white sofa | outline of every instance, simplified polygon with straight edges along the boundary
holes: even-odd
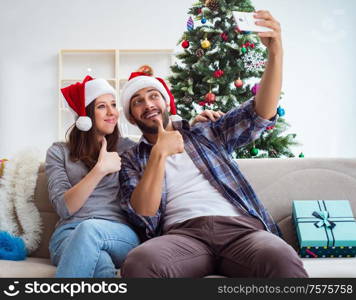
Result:
[[[291,221],[291,206],[292,200],[340,200],[345,199],[350,200],[354,215],[356,216],[356,159],[321,159],[297,158],[293,159],[251,159],[237,160],[240,168],[254,188],[257,193],[281,228],[286,241],[296,248],[296,236]],[[0,277],[54,277],[55,267],[49,262],[48,242],[58,218],[49,203],[48,199],[46,179],[42,165],[39,170],[39,174],[35,194],[35,201],[40,211],[43,222],[45,224],[40,248],[24,261],[10,261],[0,260]],[[356,258],[304,258],[303,262],[307,271],[311,277],[356,277]]]

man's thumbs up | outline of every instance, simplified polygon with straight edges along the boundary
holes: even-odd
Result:
[[[162,120],[158,119],[155,119],[155,123],[157,124],[158,133],[166,132],[165,131],[165,130],[162,123]]]

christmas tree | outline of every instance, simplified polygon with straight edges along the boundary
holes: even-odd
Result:
[[[251,12],[256,11],[249,0],[203,0],[194,4],[188,13],[187,29],[179,42],[184,52],[177,55],[177,62],[171,68],[172,74],[169,78],[172,92],[175,97],[178,113],[182,117],[189,120],[203,109],[219,110],[226,112],[253,97],[258,91],[259,85],[258,83],[263,74],[268,54],[265,47],[261,43],[258,36],[251,32],[242,32],[237,28],[232,12],[236,11]],[[295,157],[289,148],[298,144],[295,140],[296,134],[281,134],[290,127],[283,117],[286,113],[280,105],[277,110],[278,119],[275,127],[268,128],[259,139],[249,145],[236,149],[234,157],[240,158],[261,157]]]

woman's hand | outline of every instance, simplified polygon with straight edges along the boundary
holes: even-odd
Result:
[[[214,122],[222,116],[224,115],[224,113],[220,111],[206,110],[205,110],[202,112],[194,118],[191,124],[191,126],[192,126],[199,122],[206,122],[210,121]]]
[[[118,172],[121,168],[121,159],[118,154],[117,152],[108,152],[107,149],[107,142],[105,137],[103,137],[101,148],[99,155],[98,160],[96,167],[97,167],[99,171],[106,175],[112,173]]]
[[[272,29],[272,31],[266,32],[262,32],[258,33],[261,40],[262,44],[266,46],[270,54],[275,55],[281,55],[283,52],[282,45],[281,32],[281,28],[280,24],[277,20],[273,18],[269,11],[260,10],[255,13],[254,17],[257,19],[261,19],[260,21],[256,21],[256,25],[267,27]]]

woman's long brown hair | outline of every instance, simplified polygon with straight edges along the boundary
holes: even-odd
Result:
[[[74,162],[81,160],[87,167],[90,171],[94,167],[98,159],[99,154],[101,146],[97,139],[97,130],[95,124],[95,101],[94,101],[86,107],[87,116],[91,118],[93,126],[89,131],[80,131],[74,124],[67,130],[66,138],[69,130],[71,130],[67,139],[67,143],[70,153],[70,159]],[[107,151],[112,152],[117,152],[117,144],[120,134],[117,125],[112,133],[106,136],[105,137],[107,141]]]

